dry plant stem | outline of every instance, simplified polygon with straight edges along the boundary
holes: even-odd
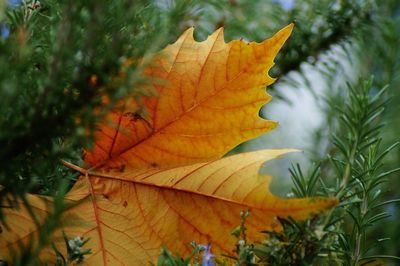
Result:
[[[73,164],[64,160],[61,160],[61,163],[65,166],[69,168],[77,171],[84,175],[89,171],[83,168]]]
[[[93,172],[91,172],[97,168],[98,167],[92,167],[88,169],[83,168],[73,164],[64,160],[61,160],[61,163],[65,166],[78,172],[85,176],[88,175],[98,176],[102,176],[101,174]],[[107,175],[103,177],[109,177]]]

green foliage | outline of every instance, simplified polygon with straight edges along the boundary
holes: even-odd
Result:
[[[193,249],[192,250],[191,254],[185,258],[184,259],[179,256],[175,256],[170,253],[165,247],[163,247],[160,255],[158,258],[157,266],[185,266],[190,265],[195,266],[199,266],[201,265],[200,254],[204,251],[204,247],[201,246],[196,244],[197,243],[192,242],[191,244]]]
[[[255,252],[260,259],[260,262],[265,264],[272,265],[334,265],[334,263],[338,261],[336,254],[330,251],[331,245],[335,242],[335,238],[331,235],[326,233],[319,224],[320,216],[317,216],[304,222],[300,222],[289,219],[278,219],[283,228],[283,231],[279,233],[273,231],[269,232],[266,232],[267,238],[263,245],[257,246],[255,248]]]
[[[381,195],[383,186],[388,175],[396,172],[400,169],[392,169],[386,172],[382,170],[383,160],[390,151],[397,146],[398,142],[383,151],[380,146],[382,125],[378,121],[384,109],[383,97],[385,89],[373,92],[372,79],[354,87],[349,85],[349,102],[343,107],[337,109],[340,116],[340,124],[344,133],[342,137],[334,136],[334,144],[338,150],[338,154],[331,156],[330,160],[338,177],[337,181],[333,188],[334,195],[340,199],[343,211],[339,209],[339,213],[332,212],[326,220],[326,227],[332,225],[334,221],[342,218],[349,222],[343,232],[339,233],[339,248],[343,253],[343,259],[346,265],[357,265],[362,261],[366,260],[367,255],[373,246],[372,240],[367,240],[369,228],[379,221],[390,216],[386,211],[381,211],[378,207],[384,206]],[[369,260],[380,256],[368,256]]]

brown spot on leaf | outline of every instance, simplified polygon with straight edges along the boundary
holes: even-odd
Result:
[[[124,113],[124,115],[125,117],[129,117],[131,122],[135,122],[141,119],[142,119],[142,117],[139,113],[135,112],[128,112]]]

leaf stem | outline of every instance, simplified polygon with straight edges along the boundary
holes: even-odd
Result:
[[[86,175],[88,172],[89,171],[83,168],[73,164],[64,160],[61,160],[61,163],[65,166],[69,168],[77,171],[84,175]]]

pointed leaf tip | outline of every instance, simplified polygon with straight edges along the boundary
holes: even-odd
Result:
[[[277,48],[276,53],[281,49],[287,40],[290,36],[293,30],[295,25],[294,23],[291,23],[285,27],[277,32],[271,39],[268,40],[273,40],[274,43],[275,41],[275,47]]]

